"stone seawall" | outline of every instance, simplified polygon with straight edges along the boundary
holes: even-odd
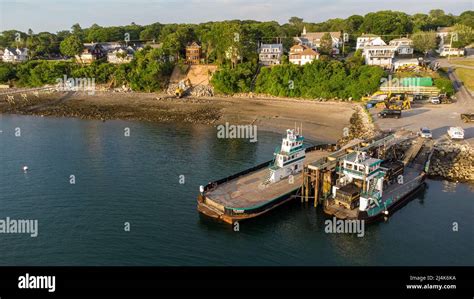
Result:
[[[431,158],[429,172],[428,171],[429,176],[434,177],[447,179],[453,181],[470,182],[474,182],[474,148],[468,144],[464,144],[453,142],[449,140],[437,143],[434,147],[433,154]]]

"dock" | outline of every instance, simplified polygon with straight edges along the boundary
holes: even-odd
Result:
[[[386,136],[367,140],[355,139],[342,146],[337,146],[332,144],[315,146],[305,149],[305,160],[296,169],[302,169],[295,173],[275,182],[271,182],[272,170],[276,160],[271,160],[236,174],[208,184],[201,187],[197,202],[197,208],[200,213],[212,218],[231,224],[243,220],[259,216],[288,202],[297,198],[304,202],[313,202],[315,208],[321,203],[328,214],[333,215],[341,219],[353,219],[358,217],[355,210],[343,210],[330,204],[333,199],[333,187],[338,185],[338,174],[341,163],[357,153],[364,152],[380,161],[389,151],[394,151],[393,146],[405,141],[413,140],[411,147],[405,153],[402,163],[406,165],[418,157],[420,152],[423,152],[424,162],[432,147],[424,148],[425,140],[414,137],[412,133],[404,132],[398,132]],[[419,180],[410,173],[406,179]],[[328,209],[328,205],[334,207]]]

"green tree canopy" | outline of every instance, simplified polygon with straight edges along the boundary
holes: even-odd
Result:
[[[424,32],[420,31],[415,33],[412,37],[414,49],[418,51],[425,54],[426,55],[429,51],[434,50],[437,46],[437,39],[436,34],[434,31]]]
[[[71,35],[65,39],[60,43],[60,50],[62,54],[68,56],[73,57],[81,53],[83,49],[83,45],[80,39],[80,38],[75,35]]]

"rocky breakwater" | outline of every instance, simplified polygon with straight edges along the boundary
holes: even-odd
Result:
[[[429,175],[436,178],[444,178],[453,181],[470,182],[474,182],[474,148],[468,144],[461,144],[448,140],[437,143],[434,147],[433,154],[430,161]]]
[[[350,119],[350,127],[345,129],[343,133],[343,138],[339,140],[338,144],[343,145],[353,139],[368,139],[373,138],[376,134],[375,127],[369,113],[365,109],[358,105],[354,108],[355,110]]]
[[[211,97],[215,94],[214,93],[212,86],[208,85],[198,85],[190,87],[184,91],[184,96],[203,97]],[[169,95],[175,95],[175,92],[179,85],[177,84],[169,84],[168,89],[167,87],[166,93]]]

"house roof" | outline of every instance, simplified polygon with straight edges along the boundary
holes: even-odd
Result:
[[[261,44],[260,48],[281,48],[284,46],[281,44]]]
[[[397,48],[397,46],[389,45],[370,45],[365,47],[364,46],[364,50],[396,50]]]
[[[405,42],[412,43],[413,41],[414,40],[404,37],[403,38],[399,38],[391,40],[389,43],[391,44],[401,42]]]
[[[145,46],[150,46],[151,48],[158,49],[162,47],[163,45],[163,43],[148,43],[150,44],[145,44]]]
[[[23,53],[27,51],[29,49],[25,48],[17,48],[7,47],[6,49],[5,47],[5,52],[8,51],[15,54],[18,54],[17,50],[18,51],[20,51],[20,53]],[[3,54],[3,51],[2,52]]]
[[[341,37],[341,32],[308,32],[305,34],[301,36],[311,40],[320,40],[323,36],[324,34],[328,33],[330,34],[332,38],[336,38],[340,39]]]
[[[303,52],[300,53],[300,55],[307,55],[318,56],[318,52],[317,52],[314,50],[310,48],[306,48]]]
[[[452,31],[454,27],[450,26],[452,27],[439,27],[437,28],[437,32],[440,33],[446,32],[447,33]]]
[[[297,45],[293,45],[290,49],[290,51],[293,49],[295,49],[299,48],[303,49],[303,50],[308,48],[307,46],[299,44],[295,44]]]
[[[377,37],[381,37],[380,36],[373,34],[363,34],[360,36],[358,37],[375,37],[373,38]]]
[[[194,41],[195,42],[189,43],[188,43],[187,47],[196,47],[201,48],[201,47],[198,43]]]

